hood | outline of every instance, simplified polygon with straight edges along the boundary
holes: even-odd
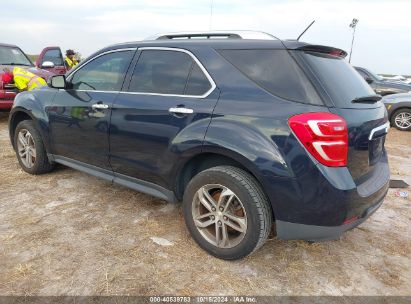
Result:
[[[0,74],[1,76],[4,72],[3,71],[4,68],[8,68],[12,71],[14,67],[19,67],[25,69],[34,74],[47,80],[52,76],[55,74],[46,70],[40,69],[36,67],[32,66],[31,67],[25,66],[20,66],[0,65]]]
[[[46,70],[45,70],[35,67],[31,67],[27,70],[30,72],[34,74],[47,80],[52,76],[55,74],[50,72]]]

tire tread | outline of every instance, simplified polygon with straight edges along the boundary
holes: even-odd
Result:
[[[247,190],[253,198],[253,200],[258,210],[259,214],[259,219],[261,226],[260,230],[259,239],[255,248],[250,254],[254,252],[260,248],[266,241],[269,235],[271,228],[272,223],[271,208],[267,199],[261,188],[250,174],[239,168],[231,166],[221,166],[212,168],[225,173],[229,175],[240,182],[241,185],[247,189]]]

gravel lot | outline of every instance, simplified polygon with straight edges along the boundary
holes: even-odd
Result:
[[[170,204],[143,194],[120,187],[76,171],[60,166],[52,173],[40,176],[30,176],[20,169],[8,139],[7,113],[0,114],[0,295],[236,295],[411,295],[411,225],[410,198],[395,197],[396,189],[391,189],[382,207],[366,222],[358,228],[347,233],[338,241],[311,244],[303,241],[291,241],[271,240],[255,254],[240,261],[228,262],[219,260],[208,255],[197,246],[186,231],[180,206]],[[389,150],[392,178],[401,178],[411,184],[411,132],[401,132],[391,129],[386,146]]]

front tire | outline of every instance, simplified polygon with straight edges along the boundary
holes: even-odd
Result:
[[[14,145],[19,163],[23,170],[34,175],[43,174],[49,172],[53,169],[54,165],[49,162],[45,148],[40,134],[31,120],[26,120],[19,123],[16,128],[14,134]]]
[[[411,130],[411,109],[407,108],[403,108],[396,111],[394,113],[391,118],[391,125],[395,127],[397,129],[403,131],[407,131]]]
[[[183,202],[184,215],[186,224],[191,235],[200,247],[212,255],[222,259],[233,260],[242,258],[254,252],[264,244],[269,234],[272,223],[272,213],[268,200],[256,180],[248,173],[238,168],[229,166],[218,166],[203,171],[196,175],[189,183],[185,191]]]

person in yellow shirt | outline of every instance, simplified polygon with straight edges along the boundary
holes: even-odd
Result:
[[[69,50],[66,51],[65,64],[67,71],[71,70],[73,68],[77,65],[78,65],[78,62],[75,57],[76,54],[75,54],[74,50],[69,49]]]
[[[23,91],[25,90],[30,91],[38,87],[45,86],[47,85],[46,81],[42,78],[30,72],[23,68],[17,67],[15,67],[12,72],[8,69],[4,69],[4,72],[10,74],[12,73],[14,82],[15,85],[18,90]]]

